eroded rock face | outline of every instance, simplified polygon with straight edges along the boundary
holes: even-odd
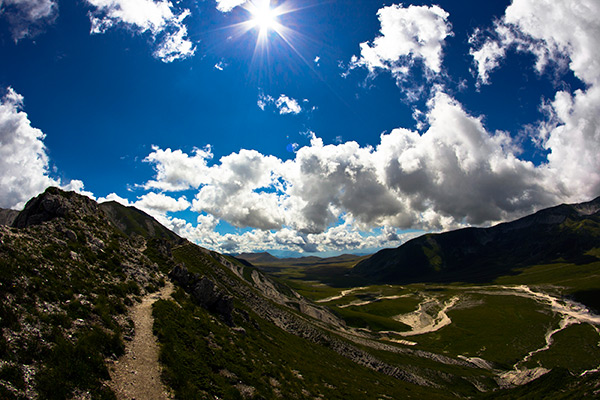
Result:
[[[180,286],[193,297],[196,302],[204,308],[221,316],[227,324],[232,325],[233,298],[220,290],[214,282],[208,278],[194,273],[190,273],[185,266],[176,266],[169,274],[169,278]]]
[[[20,212],[15,210],[9,209],[0,209],[0,225],[12,226],[13,223],[15,219],[19,213]]]

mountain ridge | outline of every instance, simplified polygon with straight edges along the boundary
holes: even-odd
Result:
[[[487,228],[470,227],[442,233],[428,234],[413,239],[394,249],[385,249],[358,263],[351,273],[376,282],[400,283],[421,281],[438,282],[464,281],[471,282],[483,282],[490,281],[503,274],[510,274],[518,267],[553,262],[560,259],[576,263],[586,261],[596,257],[586,253],[600,245],[600,197],[588,202],[575,204],[563,204],[545,209],[511,222],[506,222]]]
[[[244,260],[257,265],[276,264],[284,264],[302,266],[300,265],[324,264],[342,262],[348,262],[358,260],[366,256],[361,255],[345,254],[329,257],[310,256],[294,257],[283,257],[281,258],[274,256],[267,252],[262,252],[258,253],[242,253],[234,256],[237,258]]]

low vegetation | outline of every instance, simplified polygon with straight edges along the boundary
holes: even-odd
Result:
[[[80,396],[101,399],[115,399],[114,394],[105,383],[109,376],[106,359],[115,359],[123,353],[124,337],[132,334],[132,327],[127,315],[127,308],[139,299],[147,290],[159,287],[164,280],[158,264],[142,253],[141,249],[145,246],[147,252],[161,253],[156,247],[139,237],[130,237],[114,227],[90,199],[50,189],[44,196],[68,211],[65,215],[20,228],[0,227],[0,288],[3,298],[0,307],[0,399],[66,399]],[[27,211],[31,215],[40,215],[30,207]]]
[[[575,232],[583,234],[585,243],[576,245],[582,254],[570,251],[553,258],[530,259],[502,272],[496,267],[491,275],[478,275],[476,285],[469,279],[457,279],[469,270],[454,270],[439,283],[407,282],[401,285],[367,281],[352,271],[359,258],[285,260],[280,264],[263,254],[258,266],[203,249],[177,237],[141,211],[111,203],[99,206],[82,196],[50,189],[15,218],[15,227],[0,226],[0,371],[0,399],[116,399],[108,384],[110,362],[124,353],[124,342],[134,334],[127,308],[164,285],[168,272],[178,285],[172,300],[160,300],[153,305],[154,331],[159,340],[163,379],[177,399],[358,399],[427,398],[538,399],[596,398],[600,393],[600,319],[573,300],[598,310],[600,246],[590,244],[599,227],[595,222],[568,217],[560,225],[562,244],[570,244]],[[435,275],[447,272],[447,242],[429,237],[423,255]],[[551,254],[536,247],[535,254]]]

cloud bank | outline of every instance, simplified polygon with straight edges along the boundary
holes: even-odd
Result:
[[[324,145],[321,139],[313,136],[310,146],[298,148],[294,159],[285,161],[250,150],[243,150],[222,158],[216,163],[209,165],[212,154],[198,150],[191,156],[178,151],[156,149],[145,159],[154,165],[157,172],[156,179],[146,183],[146,187],[167,190],[198,189],[192,209],[198,212],[205,212],[239,227],[249,227],[266,230],[288,228],[307,234],[320,234],[344,217],[363,230],[388,226],[432,230],[446,229],[466,224],[484,224],[529,212],[542,205],[552,204],[560,193],[548,189],[547,183],[552,177],[548,168],[538,167],[517,157],[518,149],[505,132],[487,132],[480,119],[469,115],[455,99],[440,91],[430,100],[427,116],[429,127],[425,132],[419,132],[400,128],[382,136],[378,147],[362,147],[356,142]],[[200,171],[188,174],[182,171]]]

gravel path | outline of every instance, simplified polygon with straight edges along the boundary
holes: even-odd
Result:
[[[131,309],[130,314],[135,326],[135,335],[132,341],[126,343],[125,354],[110,367],[111,380],[109,384],[116,394],[119,400],[166,400],[171,398],[167,390],[160,380],[161,367],[158,361],[159,348],[156,338],[153,334],[152,304],[159,299],[164,299],[169,297],[173,291],[173,286],[171,282],[167,282],[166,286],[159,292],[145,296],[141,303],[137,304]]]

